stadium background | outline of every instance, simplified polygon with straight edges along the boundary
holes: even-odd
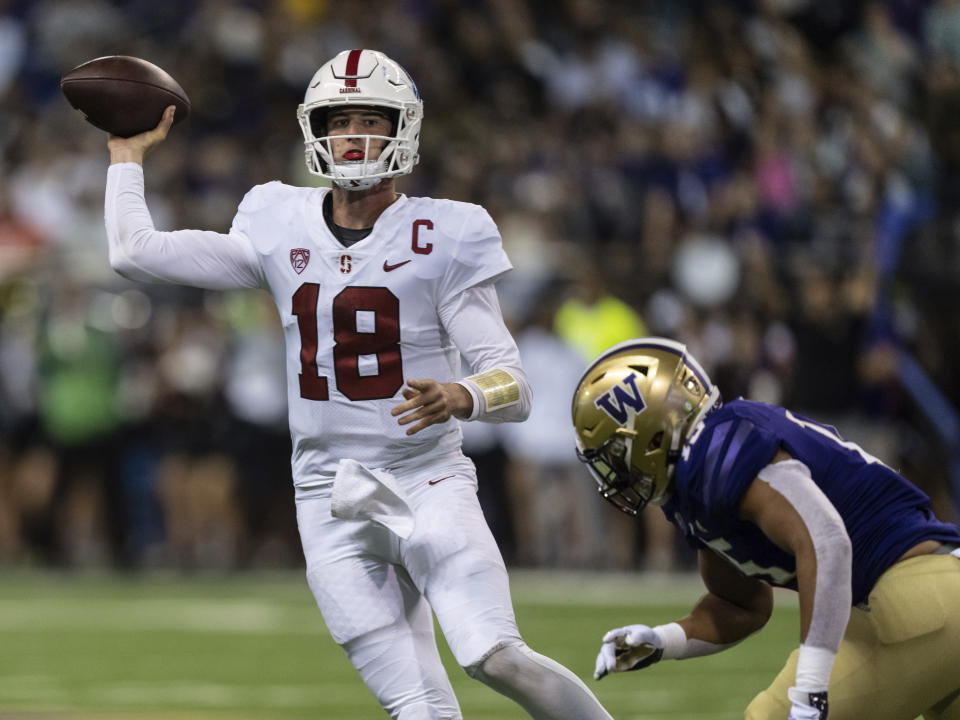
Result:
[[[655,2],[478,0],[230,1],[0,0],[0,572],[8,611],[42,595],[103,602],[144,578],[218,577],[234,589],[238,570],[299,570],[301,560],[292,511],[281,340],[275,311],[267,295],[134,285],[111,273],[106,259],[101,203],[107,157],[104,135],[82,121],[59,93],[58,77],[87,58],[116,53],[146,57],[176,76],[194,102],[192,115],[147,162],[148,201],[158,226],[227,229],[243,192],[270,179],[309,184],[294,112],[317,65],[343,49],[374,46],[399,61],[415,77],[426,105],[420,166],[400,184],[402,192],[481,203],[497,221],[516,270],[500,287],[502,303],[535,386],[536,410],[529,423],[512,427],[465,425],[466,445],[481,471],[481,502],[513,568],[636,572],[631,598],[650,577],[691,570],[691,556],[654,512],[636,525],[592,497],[589,478],[575,462],[567,419],[570,393],[587,360],[612,342],[647,331],[687,342],[729,398],[740,394],[789,406],[832,423],[929,492],[939,516],[956,521],[960,486],[960,383],[952,361],[960,345],[957,177],[960,167],[960,4],[956,0]],[[10,647],[16,635],[44,661],[28,631],[46,617],[13,614],[0,633]],[[96,580],[65,588],[37,574],[52,571],[95,573]],[[576,584],[575,602],[589,607],[600,580]],[[48,706],[19,703],[0,686],[0,709]]]

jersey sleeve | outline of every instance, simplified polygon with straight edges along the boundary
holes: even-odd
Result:
[[[262,275],[258,257],[248,238],[239,232],[226,234],[200,230],[157,231],[145,201],[143,168],[137,163],[112,164],[108,169],[105,202],[105,221],[111,266],[122,275],[135,281],[170,283],[210,289],[254,288],[262,286]]]
[[[285,186],[277,180],[250,188],[242,200],[230,228],[230,234],[245,239],[248,245],[257,252],[266,254],[272,250],[284,234],[276,232],[276,228],[289,222],[280,210],[288,196],[285,192]]]
[[[469,207],[449,266],[440,286],[439,304],[447,303],[464,290],[487,281],[494,281],[513,268],[503,248],[501,236],[494,222],[485,209],[475,205]]]
[[[705,510],[714,521],[723,524],[736,522],[743,494],[762,469],[772,460],[780,443],[779,438],[758,425],[751,419],[734,416],[714,426],[708,436],[701,439],[707,443],[702,460],[698,491]]]
[[[474,399],[474,408],[469,420],[479,419],[491,422],[516,422],[525,420],[529,415],[532,403],[532,389],[523,369],[517,344],[504,323],[495,288],[491,281],[468,288],[454,297],[452,301],[438,307],[441,320],[455,345],[475,374],[499,371],[507,374],[515,389],[515,397],[499,406],[488,402],[488,394],[470,378],[459,381]]]

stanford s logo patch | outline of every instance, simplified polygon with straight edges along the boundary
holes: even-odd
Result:
[[[595,406],[604,412],[620,425],[624,427],[631,416],[631,410],[634,415],[641,412],[645,409],[645,403],[636,384],[636,373],[631,373],[618,384],[595,400]]]
[[[352,259],[351,255],[344,254],[340,256],[340,272],[343,274],[349,274],[352,269]]]
[[[290,261],[294,270],[298,275],[302,273],[308,265],[310,257],[310,250],[303,248],[296,248],[290,250]]]

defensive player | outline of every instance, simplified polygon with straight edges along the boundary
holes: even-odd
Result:
[[[331,633],[391,717],[412,720],[462,717],[435,646],[431,607],[459,664],[473,677],[515,700],[534,718],[610,718],[583,683],[565,668],[528,648],[517,631],[504,564],[477,503],[475,467],[460,451],[461,434],[457,420],[522,421],[529,412],[531,397],[515,344],[503,322],[493,282],[510,268],[496,225],[480,206],[397,194],[394,181],[416,165],[423,106],[414,82],[398,64],[377,51],[353,50],[341,53],[317,71],[298,110],[309,171],[331,181],[332,189],[293,187],[275,181],[254,188],[244,197],[228,234],[191,230],[156,232],[144,200],[143,155],[166,136],[173,119],[172,107],[155,130],[125,140],[112,136],[106,196],[106,223],[112,267],[128,278],[213,288],[265,288],[274,296],[285,332],[292,459],[298,518],[309,583]],[[459,380],[459,351],[476,374]]]
[[[802,642],[770,687],[755,697],[745,713],[748,720],[822,719],[836,720],[960,719],[960,529],[933,517],[928,497],[883,463],[829,428],[776,406],[740,399],[722,405],[717,388],[683,345],[659,338],[643,338],[616,345],[600,356],[585,373],[576,390],[572,407],[580,459],[587,464],[604,498],[631,515],[650,503],[661,505],[665,514],[699,550],[699,567],[707,592],[686,617],[662,626],[627,625],[604,635],[594,675],[644,668],[664,659],[685,659],[725,650],[763,627],[772,612],[772,584],[799,592]]]

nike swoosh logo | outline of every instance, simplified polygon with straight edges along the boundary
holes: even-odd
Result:
[[[439,483],[446,479],[453,477],[455,476],[453,475],[449,475],[438,479],[428,481],[428,485],[434,485]]]
[[[383,271],[388,272],[392,271],[412,261],[409,259],[399,263],[391,265],[385,260],[383,264]]]

